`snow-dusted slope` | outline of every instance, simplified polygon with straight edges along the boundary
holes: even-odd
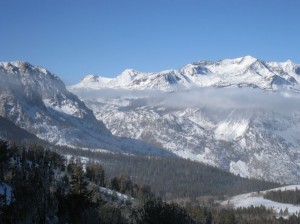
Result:
[[[300,72],[300,66],[294,64],[290,61],[280,63],[278,62],[266,62],[250,56],[246,56],[241,58],[231,59],[227,59],[216,62],[205,61],[201,61],[189,64],[178,70],[169,70],[160,72],[146,73],[130,69],[125,71],[115,78],[105,78],[94,75],[88,75],[79,83],[69,88],[72,89],[84,89],[88,88],[92,89],[111,88],[136,89],[156,89],[166,91],[172,91],[184,88],[188,88],[197,86],[202,87],[217,86],[215,87],[237,86],[241,87],[246,86],[269,90],[276,90],[279,88],[299,90]]]
[[[96,76],[87,76],[79,83],[69,89],[80,96],[94,112],[97,118],[103,121],[113,134],[144,140],[157,146],[162,147],[182,157],[221,167],[241,176],[261,178],[281,182],[296,183],[300,175],[300,118],[299,95],[300,66],[294,64],[290,61],[284,62],[266,62],[249,56],[239,58],[222,60],[217,62],[201,61],[189,64],[178,70],[172,70],[155,73],[145,73],[132,70],[127,70],[117,77],[109,79]],[[252,87],[250,88],[234,88],[236,87]]]
[[[245,57],[234,59],[227,59],[215,62],[200,61],[186,66],[181,69],[181,73],[188,74],[195,76],[194,81],[198,86],[215,86],[219,87],[232,86],[236,86],[240,87],[247,86],[270,90],[277,90],[278,88],[299,89],[299,66],[289,61],[283,63],[267,62],[260,60],[250,56],[245,56]],[[205,73],[202,72],[204,69]]]
[[[190,80],[184,75],[179,72],[175,70],[168,70],[156,73],[145,73],[130,69],[128,69],[121,74],[115,78],[106,78],[95,75],[89,75],[83,78],[81,82],[69,88],[74,89],[88,88],[93,89],[110,88],[137,89],[156,89],[169,91],[180,88],[185,87],[191,86]]]
[[[4,205],[8,205],[12,202],[13,198],[13,190],[11,186],[3,182],[0,182],[0,196],[2,197],[0,203],[0,204],[2,207],[4,202]]]
[[[296,183],[300,175],[300,113],[296,111],[288,112],[281,110],[273,111],[277,108],[258,107],[249,108],[228,103],[228,107],[221,105],[211,105],[217,100],[206,95],[210,103],[202,102],[198,105],[194,105],[190,102],[185,105],[175,103],[182,100],[178,95],[183,94],[187,102],[189,95],[197,94],[195,91],[191,92],[179,93],[172,100],[174,93],[162,93],[146,96],[141,92],[126,93],[121,92],[113,98],[109,98],[106,91],[103,95],[100,90],[97,99],[91,97],[87,93],[83,99],[87,105],[92,109],[99,120],[103,120],[106,125],[115,135],[141,139],[150,143],[166,149],[182,157],[202,162],[222,168],[245,177],[253,177],[283,182]],[[276,98],[278,102],[285,100],[284,96],[271,94],[264,100],[271,101]],[[252,93],[255,102],[258,97],[264,98],[264,94],[270,94],[262,91]],[[229,102],[224,91],[215,93],[220,96],[219,101]],[[198,95],[205,95],[199,89]],[[95,92],[90,95],[97,96]],[[140,94],[140,98],[136,97]]]
[[[58,145],[63,145],[85,147],[100,149],[107,149],[121,152],[147,154],[167,154],[165,152],[140,141],[117,137],[112,135],[102,122],[96,119],[92,111],[86,107],[84,103],[78,99],[78,97],[68,91],[63,83],[59,78],[43,68],[35,66],[25,62],[10,62],[8,63],[0,63],[0,116],[5,117],[15,124],[42,139]]]
[[[291,186],[287,186],[268,190],[259,192],[253,192],[245,194],[235,196],[225,201],[221,202],[221,205],[226,206],[234,206],[232,207],[237,208],[241,207],[243,208],[252,207],[250,206],[258,207],[262,205],[274,211],[278,217],[283,216],[297,215],[300,211],[300,207],[297,205],[281,203],[269,200],[264,198],[264,195],[269,191],[276,191],[280,190],[282,191],[291,190],[295,190],[300,188],[300,185],[289,185]],[[287,208],[289,213],[284,215],[279,213],[282,212],[286,210]]]

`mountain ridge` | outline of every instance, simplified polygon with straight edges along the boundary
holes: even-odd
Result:
[[[107,78],[95,75],[89,75],[85,77],[78,83],[69,87],[71,89],[90,88],[90,89],[113,88],[132,89],[139,90],[152,89],[166,91],[172,91],[183,88],[200,87],[221,87],[236,86],[241,87],[246,86],[275,91],[279,88],[290,89],[300,91],[300,65],[295,64],[289,60],[285,62],[267,62],[248,55],[243,57],[232,59],[224,59],[216,62],[210,61],[199,61],[188,64],[177,70],[166,70],[159,72],[143,72],[132,69],[126,69],[119,75],[114,78]]]

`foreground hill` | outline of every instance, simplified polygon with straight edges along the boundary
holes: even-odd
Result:
[[[183,159],[132,156],[120,154],[92,152],[79,150],[74,152],[93,155],[94,160],[83,164],[79,158],[73,157],[65,157],[54,152],[37,145],[24,145],[20,147],[14,144],[11,148],[9,143],[0,139],[0,223],[32,223],[37,221],[41,223],[156,223],[195,223],[184,208],[173,202],[166,203],[164,199],[168,199],[172,202],[179,197],[190,197],[190,205],[197,206],[203,202],[198,200],[198,196],[222,197],[224,193],[234,194],[252,190],[258,191],[279,185],[278,184],[242,178],[221,170]],[[67,149],[58,151],[65,153]],[[213,200],[209,205],[214,206]],[[157,196],[164,197],[161,200]],[[151,189],[154,189],[154,195]],[[117,173],[116,177],[113,173]]]

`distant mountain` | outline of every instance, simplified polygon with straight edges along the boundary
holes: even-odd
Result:
[[[7,63],[0,63],[0,116],[4,117],[16,125],[41,139],[57,145],[65,145],[73,147],[80,147],[98,149],[107,149],[119,152],[146,154],[157,154],[168,155],[168,153],[143,142],[114,136],[111,133],[102,122],[96,119],[92,111],[86,107],[84,103],[78,99],[78,97],[68,91],[63,83],[59,78],[43,68],[32,65],[26,62],[9,62]],[[2,125],[0,129],[6,129]]]
[[[135,89],[137,90],[152,89],[167,91],[173,91],[178,89],[196,87],[208,87],[212,86],[217,87],[236,86],[241,87],[246,86],[268,90],[277,90],[278,88],[291,89],[298,91],[300,90],[300,65],[297,65],[290,61],[282,62],[266,62],[250,56],[240,57],[242,58],[231,59],[227,59],[216,62],[205,61],[201,61],[189,64],[178,70],[168,70],[160,72],[147,73],[138,71],[131,69],[126,70],[121,74],[115,78],[106,78],[95,75],[89,75],[85,77],[77,84],[70,87],[72,89],[78,89],[85,88],[93,89],[110,88]]]
[[[252,177],[288,183],[297,183],[300,177],[300,112],[299,91],[300,72],[299,65],[295,65],[290,61],[280,63],[276,62],[265,62],[249,56],[241,58],[222,60],[218,62],[201,61],[187,65],[177,71],[169,71],[154,73],[143,73],[128,69],[116,78],[110,79],[93,76],[87,76],[79,83],[69,88],[81,98],[94,113],[98,120],[102,120],[109,129],[116,135],[139,139],[163,148],[180,156],[205,163],[228,170],[233,173],[246,177]]]

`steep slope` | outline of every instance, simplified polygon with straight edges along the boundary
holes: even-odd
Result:
[[[300,145],[300,113],[296,112],[284,114],[280,111],[275,112],[271,109],[259,108],[225,108],[221,109],[216,105],[215,109],[206,105],[182,108],[175,105],[171,107],[159,101],[155,97],[135,99],[127,96],[99,100],[101,93],[95,101],[91,98],[82,98],[94,112],[97,118],[104,121],[106,125],[115,135],[141,139],[147,142],[166,149],[182,157],[202,162],[222,168],[245,177],[253,177],[275,181],[296,183],[300,175],[300,155],[299,151]]]
[[[43,68],[31,65],[25,62],[13,62],[9,63],[0,63],[0,115],[8,119],[15,124],[42,139],[57,145],[66,145],[74,147],[85,147],[97,149],[103,148],[121,152],[148,154],[166,154],[165,152],[140,141],[116,137],[112,135],[102,122],[96,119],[92,111],[86,107],[84,103],[78,99],[78,97],[68,91],[63,83],[59,78]]]
[[[299,84],[300,78],[300,66],[295,64],[290,61],[280,63],[278,62],[266,62],[250,56],[246,56],[241,58],[231,59],[227,59],[216,62],[205,61],[201,61],[189,64],[178,70],[168,70],[160,72],[146,73],[130,69],[125,71],[115,78],[105,78],[95,75],[88,75],[79,83],[69,88],[74,89],[84,89],[88,88],[92,89],[111,88],[133,89],[138,90],[153,89],[167,91],[172,91],[184,88],[199,87],[206,87],[213,86],[217,87],[236,86],[241,87],[245,86],[269,90],[288,89],[292,89],[296,91],[300,90]]]

